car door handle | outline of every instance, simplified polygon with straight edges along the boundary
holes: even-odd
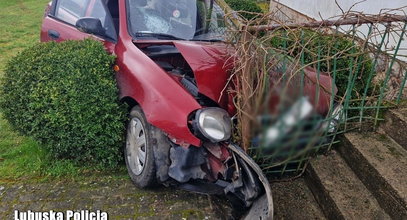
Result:
[[[48,36],[55,40],[56,38],[57,40],[60,36],[60,33],[54,30],[48,30]]]

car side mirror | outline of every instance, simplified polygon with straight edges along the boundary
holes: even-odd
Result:
[[[78,20],[77,19],[76,25],[77,29],[85,33],[97,35],[102,36],[106,35],[105,34],[105,29],[104,29],[100,20],[101,19],[90,17],[85,17]]]

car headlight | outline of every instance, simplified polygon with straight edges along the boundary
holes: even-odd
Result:
[[[344,109],[342,105],[339,104],[335,106],[331,114],[331,119],[328,123],[328,132],[332,133],[336,131],[338,129],[338,125],[344,121],[345,117],[344,113],[345,115]]]
[[[195,117],[196,127],[199,133],[206,138],[213,142],[219,142],[224,141],[230,139],[232,130],[231,119],[228,113],[224,110],[220,108],[212,107],[204,108],[197,111]]]

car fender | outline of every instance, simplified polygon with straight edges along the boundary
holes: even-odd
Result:
[[[162,130],[179,144],[191,144],[195,146],[200,146],[201,140],[194,136],[188,127],[188,116],[194,111],[202,107],[197,102],[187,91],[176,82],[162,69],[152,60],[134,45],[132,41],[119,40],[115,50],[117,57],[117,64],[121,70],[116,75],[117,82],[120,92],[120,98],[130,97],[136,101],[142,108],[148,122],[154,126]]]

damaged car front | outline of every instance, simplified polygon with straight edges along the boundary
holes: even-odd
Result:
[[[120,39],[116,47],[117,63],[120,68],[117,77],[122,99],[132,106],[127,131],[127,138],[125,150],[125,158],[129,174],[134,183],[140,187],[148,187],[158,183],[166,185],[176,185],[186,190],[209,194],[226,195],[235,208],[248,216],[266,219],[272,218],[273,206],[270,187],[267,180],[256,163],[239,147],[230,141],[233,127],[231,118],[235,113],[232,96],[224,91],[230,76],[231,65],[229,51],[224,41],[226,30],[224,11],[214,0],[176,1],[152,0],[127,0],[119,7],[127,12],[120,14]],[[249,208],[252,213],[246,213]]]

